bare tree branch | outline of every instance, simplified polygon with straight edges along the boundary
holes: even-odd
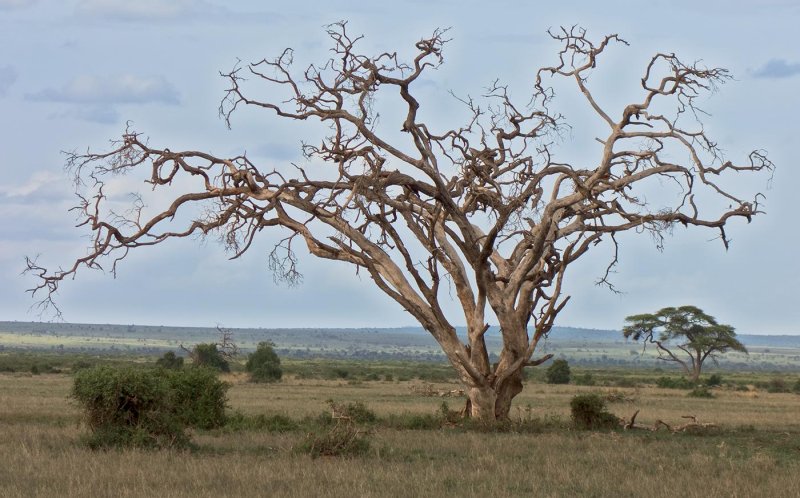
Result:
[[[264,228],[285,234],[268,257],[275,278],[297,284],[301,277],[295,252],[300,241],[313,256],[349,263],[370,276],[378,288],[408,311],[437,340],[470,392],[473,415],[484,417],[507,417],[512,398],[522,389],[522,368],[531,363],[540,339],[546,336],[569,298],[560,294],[566,268],[601,241],[611,239],[616,252],[601,280],[605,284],[619,257],[615,235],[627,231],[648,232],[660,245],[675,224],[716,229],[726,247],[725,225],[733,219],[760,215],[760,193],[749,199],[722,187],[717,181],[731,173],[753,173],[774,168],[764,152],[754,150],[742,164],[729,161],[697,120],[704,116],[696,100],[728,79],[727,70],[683,63],[673,54],[656,54],[644,70],[641,93],[620,109],[607,109],[592,89],[591,78],[606,50],[623,39],[613,34],[594,43],[581,28],[563,28],[550,34],[560,47],[557,64],[538,70],[528,104],[515,102],[505,86],[495,81],[481,98],[459,98],[469,116],[461,126],[438,131],[421,120],[414,82],[443,64],[447,30],[438,30],[414,44],[414,54],[406,58],[394,52],[365,55],[344,21],[327,27],[333,56],[322,64],[296,69],[291,48],[276,58],[238,65],[223,75],[228,85],[219,112],[230,127],[235,111],[243,106],[263,108],[283,119],[319,121],[329,132],[319,144],[304,144],[303,153],[315,166],[267,169],[242,156],[224,158],[205,153],[154,147],[130,128],[107,152],[71,153],[67,158],[79,198],[76,211],[93,236],[88,254],[53,272],[28,259],[27,267],[38,279],[31,292],[47,307],[63,281],[85,268],[109,270],[112,274],[130,250],[192,235],[216,235],[235,258],[245,253]],[[550,80],[573,81],[591,111],[608,125],[601,152],[591,167],[559,161],[555,144],[568,125],[555,110]],[[117,212],[105,188],[109,177],[148,170],[146,182],[152,190],[170,192],[169,204],[151,209],[135,200],[127,212]],[[442,306],[442,278],[453,285],[467,325],[467,345],[462,343]],[[402,106],[401,140],[379,125],[378,104],[392,98]],[[679,187],[677,202],[667,207],[651,205],[641,195],[642,190],[659,182]],[[498,364],[490,365],[485,340],[487,311],[496,317],[504,341]],[[258,99],[260,85],[284,92],[286,98],[280,101]],[[181,192],[178,186],[193,183],[194,187]],[[719,209],[720,198],[729,208]]]

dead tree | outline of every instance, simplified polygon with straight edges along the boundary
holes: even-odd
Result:
[[[758,195],[744,198],[718,182],[729,174],[771,170],[772,164],[762,151],[753,151],[740,163],[729,162],[698,121],[697,98],[729,78],[727,70],[685,63],[673,54],[657,53],[645,67],[639,94],[621,109],[607,109],[591,90],[590,77],[611,43],[627,43],[614,34],[593,42],[581,28],[563,29],[549,34],[560,47],[556,64],[538,69],[532,82],[532,97],[518,104],[505,86],[494,82],[481,98],[460,98],[468,114],[465,124],[442,130],[422,120],[414,83],[442,64],[447,32],[439,30],[415,44],[415,54],[405,59],[397,53],[363,54],[344,22],[328,27],[333,55],[326,63],[294,71],[290,48],[277,57],[241,66],[224,75],[230,85],[219,109],[229,125],[233,112],[243,106],[261,108],[287,120],[317,121],[328,127],[329,133],[320,144],[303,146],[309,165],[270,169],[256,164],[246,156],[222,157],[199,151],[158,148],[130,130],[106,152],[71,154],[67,160],[78,184],[83,225],[92,230],[93,244],[88,254],[63,269],[49,271],[30,259],[27,267],[39,277],[33,293],[43,292],[45,306],[64,279],[72,277],[81,267],[115,269],[130,250],[196,234],[218,234],[235,258],[245,253],[261,230],[283,230],[285,237],[270,254],[270,266],[276,277],[293,283],[300,277],[295,250],[299,241],[316,257],[348,263],[370,276],[378,288],[412,315],[436,339],[465,386],[472,416],[487,420],[508,417],[512,399],[522,390],[523,368],[536,363],[535,352],[569,298],[561,293],[566,268],[604,239],[616,250],[601,282],[617,262],[617,234],[628,231],[647,232],[660,243],[676,224],[715,229],[726,246],[725,225],[736,217],[748,220],[760,212]],[[592,164],[571,164],[559,159],[557,144],[567,125],[554,107],[553,81],[572,85],[605,128]],[[128,216],[111,210],[104,188],[106,176],[145,171],[152,189],[170,191],[170,202],[152,213],[135,201]],[[498,363],[491,364],[484,337],[490,321],[499,323],[503,344]],[[642,194],[650,188],[678,188],[672,205],[651,205]],[[393,105],[402,110],[400,122],[378,121],[378,109]],[[464,315],[448,316],[441,305],[452,289]],[[258,84],[285,92],[279,99],[262,101]],[[200,208],[205,214],[181,225],[181,214]],[[454,324],[467,323],[467,345],[458,338]],[[189,180],[196,180],[196,188],[180,191]]]
[[[214,347],[213,348],[218,354],[223,361],[228,363],[234,360],[239,353],[239,349],[234,340],[232,330],[219,326],[216,327],[220,338],[215,342],[206,344]],[[181,344],[180,348],[187,354],[194,364],[203,364],[203,359],[197,347],[201,345],[196,345],[190,349]]]

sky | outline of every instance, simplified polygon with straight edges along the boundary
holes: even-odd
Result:
[[[737,179],[735,187],[747,193],[764,191],[766,213],[749,224],[735,221],[727,230],[732,242],[727,252],[708,230],[676,229],[661,252],[647,236],[631,233],[621,237],[620,263],[613,278],[620,295],[595,285],[610,257],[610,246],[599,246],[568,270],[564,288],[572,298],[556,323],[563,326],[619,329],[627,315],[687,304],[694,304],[745,334],[800,334],[800,269],[795,199],[800,176],[795,152],[800,123],[795,116],[800,104],[800,50],[794,39],[800,20],[800,3],[795,0],[613,1],[532,2],[451,0],[405,1],[308,1],[304,2],[169,0],[0,0],[0,247],[0,320],[52,319],[31,310],[33,277],[21,275],[25,256],[37,256],[45,266],[66,265],[87,250],[86,232],[74,227],[73,197],[62,151],[101,150],[130,124],[157,146],[203,150],[220,155],[247,153],[268,168],[300,160],[300,142],[320,136],[319,126],[283,122],[267,112],[245,111],[234,115],[231,130],[217,115],[226,82],[218,75],[238,62],[272,58],[291,46],[302,62],[323,61],[328,57],[324,25],[346,19],[351,32],[364,33],[364,51],[394,50],[411,55],[415,42],[439,27],[450,27],[444,66],[428,76],[431,87],[430,114],[442,123],[464,110],[448,93],[478,95],[496,79],[509,84],[513,97],[526,100],[537,68],[555,63],[558,46],[545,34],[549,27],[580,25],[594,38],[617,32],[631,46],[613,45],[592,79],[594,94],[613,111],[640,98],[636,87],[649,58],[659,51],[729,69],[735,78],[703,102],[706,130],[732,158],[742,160],[751,149],[765,149],[777,167],[770,186],[763,177]],[[121,266],[117,277],[87,270],[63,285],[56,299],[69,322],[245,327],[393,327],[415,325],[414,319],[347,264],[316,260],[300,251],[303,284],[293,287],[275,283],[266,265],[272,234],[266,234],[242,259],[231,261],[215,241],[191,239],[133,252]],[[573,94],[564,93],[557,102],[574,130],[559,146],[562,155],[590,161],[592,150],[581,145],[595,130]],[[143,185],[129,178],[119,188],[139,189]]]

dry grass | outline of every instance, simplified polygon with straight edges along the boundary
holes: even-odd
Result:
[[[682,414],[692,413],[704,421],[720,423],[724,430],[707,435],[549,431],[539,434],[488,434],[455,430],[421,431],[377,430],[368,456],[350,459],[328,458],[312,459],[291,449],[303,439],[302,433],[274,434],[259,432],[196,434],[197,450],[191,452],[91,451],[80,445],[79,413],[67,398],[72,379],[62,375],[25,377],[0,374],[0,496],[133,496],[193,497],[217,496],[491,496],[495,497],[528,496],[792,496],[800,486],[800,395],[761,393],[755,398],[727,391],[710,400],[686,398],[683,391],[652,389],[616,389],[636,401],[610,404],[611,412],[625,416],[641,407],[640,421],[645,424],[658,418],[679,421]],[[375,382],[351,385],[344,382],[291,380],[271,386],[249,384],[232,375],[231,405],[246,413],[288,414],[295,418],[324,411],[326,399],[363,402],[380,415],[402,412],[433,413],[443,399],[414,396],[409,383]],[[520,396],[520,407],[530,403],[534,416],[556,415],[566,418],[570,396],[592,388],[532,385]],[[755,430],[737,429],[750,424]]]

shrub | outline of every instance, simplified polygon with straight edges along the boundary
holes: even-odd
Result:
[[[721,386],[723,382],[723,381],[722,377],[718,374],[713,374],[707,378],[705,382],[706,387],[710,387]]]
[[[698,386],[692,390],[687,393],[687,397],[700,398],[714,398],[713,393],[706,387],[702,386]]]
[[[570,381],[570,369],[567,360],[561,359],[556,359],[546,371],[546,382],[549,384],[568,384]]]
[[[362,402],[355,402],[340,404],[330,399],[326,402],[331,406],[332,410],[340,416],[349,419],[354,422],[363,424],[366,423],[373,423],[377,421],[377,415]]]
[[[683,377],[677,378],[663,377],[659,377],[656,382],[657,387],[663,388],[676,389],[690,389],[695,387],[690,381]]]
[[[202,343],[196,345],[192,351],[192,356],[195,366],[201,366],[225,372],[230,372],[230,365],[214,343]]]
[[[280,360],[274,350],[274,344],[270,342],[260,342],[257,347],[256,351],[250,354],[244,369],[250,374],[250,380],[253,382],[278,382],[282,377],[282,370],[280,364]]]
[[[598,429],[606,429],[618,427],[619,423],[619,419],[615,416],[607,411],[604,399],[598,394],[582,394],[573,397],[570,403],[571,415],[573,421],[576,427],[589,430]]]
[[[173,351],[168,351],[160,358],[156,362],[156,366],[167,369],[178,369],[183,367],[184,362],[184,358],[177,356]]]
[[[585,386],[594,386],[596,383],[591,373],[587,372],[575,378],[575,384]]]
[[[228,386],[218,380],[213,372],[204,369],[172,370],[100,366],[76,372],[72,395],[82,406],[85,411],[86,422],[91,432],[87,442],[91,448],[114,447],[180,447],[188,444],[185,427],[209,428],[221,425],[224,421],[225,392]]]
[[[784,379],[780,378],[772,378],[767,385],[767,392],[772,393],[782,393],[789,392],[789,387]]]
[[[164,370],[170,389],[170,401],[179,420],[187,426],[203,429],[209,429],[221,427],[226,423],[225,412],[228,384],[219,380],[215,371],[207,368],[191,368],[193,369],[170,370]]]
[[[795,393],[800,394],[800,379],[799,377],[792,387],[792,391]]]
[[[72,372],[76,372],[84,369],[91,368],[95,365],[94,364],[86,360],[78,360],[71,366],[71,370]]]
[[[309,433],[305,439],[296,449],[315,458],[323,456],[337,456],[352,457],[366,454],[369,450],[370,444],[365,432],[352,423],[339,423],[321,434]]]

